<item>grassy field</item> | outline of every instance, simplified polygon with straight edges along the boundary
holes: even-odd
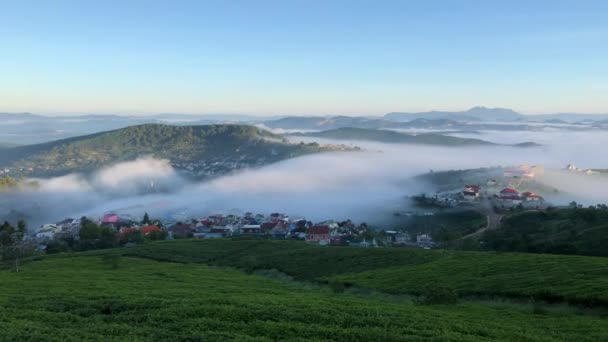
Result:
[[[183,241],[170,241],[139,246],[127,251],[128,255],[168,261],[202,263],[240,268],[246,271],[276,269],[298,280],[338,283],[395,294],[409,294],[418,295],[437,285],[449,287],[460,296],[487,296],[543,300],[553,302],[565,302],[590,306],[608,306],[608,259],[593,257],[515,253],[475,252],[389,248],[367,249],[340,247],[322,247],[287,241],[219,240],[215,241],[187,240]]]
[[[396,298],[334,292],[327,288],[244,273],[233,269],[210,267],[202,264],[161,262],[148,259],[126,257],[107,263],[102,255],[113,251],[103,251],[86,255],[49,257],[26,264],[19,273],[0,271],[0,340],[13,341],[76,341],[121,340],[222,341],[228,340],[261,341],[281,340],[386,341],[479,341],[515,340],[538,341],[598,341],[608,339],[608,320],[592,315],[576,315],[569,312],[539,311],[527,306],[504,303],[437,305],[418,305]],[[156,244],[146,248],[197,246],[201,251],[212,245],[188,242]]]

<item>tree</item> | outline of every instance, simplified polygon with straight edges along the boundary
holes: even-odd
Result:
[[[11,236],[14,232],[14,228],[6,221],[0,226],[0,246],[6,246],[11,244]]]
[[[112,228],[103,226],[101,227],[100,228],[100,233],[99,242],[97,245],[98,248],[111,248],[116,246],[116,234],[113,230]]]
[[[24,240],[26,232],[26,224],[24,220],[19,220],[16,228],[12,227],[8,222],[4,222],[0,228],[0,246],[2,249],[2,260],[12,260],[14,263],[14,269],[17,273],[19,270],[19,264],[20,258],[27,252],[27,244]]]
[[[150,221],[147,211],[144,215],[142,222],[142,224],[146,224],[146,225],[150,223]]]
[[[99,239],[100,235],[100,227],[96,224],[88,220],[83,220],[81,228],[79,234],[81,242],[82,241],[87,241]]]

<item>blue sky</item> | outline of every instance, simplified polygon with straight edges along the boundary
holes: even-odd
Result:
[[[0,1],[0,111],[51,113],[116,113],[133,114],[158,113],[338,114],[365,115],[393,111],[458,110],[477,105],[507,107],[528,113],[561,112],[608,112],[608,1],[342,1],[61,1]]]

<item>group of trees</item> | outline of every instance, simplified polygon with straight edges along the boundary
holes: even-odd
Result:
[[[5,221],[0,227],[0,245],[1,259],[4,264],[10,264],[18,273],[19,269],[20,260],[31,253],[33,249],[24,239],[26,232],[26,222],[20,219],[15,227]]]
[[[510,251],[545,253],[608,256],[608,252],[605,247],[608,243],[608,207],[603,204],[586,207],[573,203],[567,208],[549,208],[544,211],[532,211],[520,213],[505,218],[498,229],[487,231],[482,237],[484,248],[489,250]]]
[[[11,190],[17,187],[18,183],[18,181],[17,180],[13,178],[8,176],[3,176],[5,177],[0,177],[0,191],[6,191]]]
[[[99,225],[86,217],[82,217],[80,221],[81,225],[78,240],[71,236],[58,238],[48,242],[47,247],[47,253],[53,253],[71,251],[79,251],[111,248],[130,243],[142,243],[146,240],[165,240],[168,234],[164,231],[153,231],[145,235],[140,231],[136,229],[128,230],[122,233],[118,232],[112,227],[104,225]],[[147,213],[146,213],[141,223],[144,225],[148,225],[152,223]]]
[[[18,187],[37,188],[39,187],[39,183],[36,181],[27,180],[23,178],[15,178],[8,176],[0,177],[0,192],[9,191],[17,189]]]

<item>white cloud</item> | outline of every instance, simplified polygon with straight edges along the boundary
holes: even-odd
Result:
[[[525,149],[501,146],[479,147],[448,147],[352,142],[370,151],[353,153],[346,152],[311,155],[284,161],[258,169],[245,171],[206,182],[196,183],[186,181],[164,160],[145,158],[104,168],[90,177],[71,175],[42,181],[41,191],[33,193],[22,193],[0,204],[0,210],[13,206],[36,215],[41,220],[56,221],[66,216],[89,215],[98,216],[107,211],[121,210],[138,216],[146,210],[155,216],[162,216],[169,212],[183,211],[193,215],[236,210],[265,212],[279,211],[295,215],[302,215],[314,220],[351,218],[361,221],[376,221],[391,214],[393,210],[405,206],[404,196],[428,189],[428,185],[412,182],[412,176],[434,170],[463,169],[502,165],[534,164],[545,165],[548,170],[543,181],[549,186],[561,188],[565,192],[564,201],[572,199],[589,204],[608,201],[608,178],[602,176],[592,177],[565,176],[561,173],[552,173],[549,169],[560,169],[570,162],[582,167],[601,167],[607,157],[608,136],[594,133],[514,132],[517,142],[528,140],[544,143],[543,147]],[[483,133],[482,138],[491,137],[502,141],[514,139],[510,133]],[[160,192],[149,193],[152,178]]]

